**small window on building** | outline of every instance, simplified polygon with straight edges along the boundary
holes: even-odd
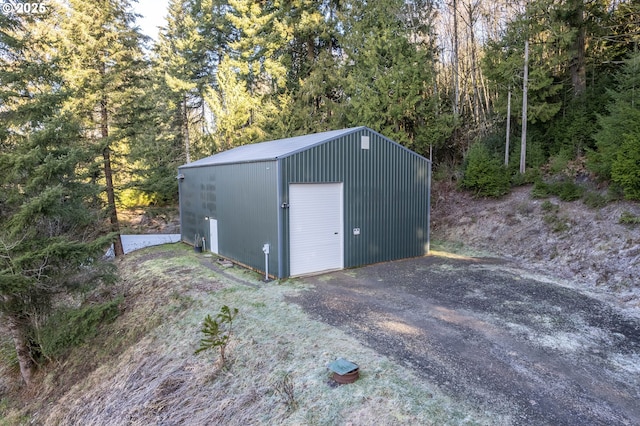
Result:
[[[361,149],[366,150],[370,149],[369,148],[369,136],[361,136]]]

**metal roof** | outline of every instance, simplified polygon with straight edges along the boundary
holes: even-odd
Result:
[[[364,126],[324,132],[271,141],[240,146],[181,166],[179,168],[187,168],[214,165],[238,163],[264,161],[273,160],[285,157],[310,148],[364,128]]]

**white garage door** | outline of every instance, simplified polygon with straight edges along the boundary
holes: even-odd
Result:
[[[329,184],[290,184],[289,189],[290,223],[290,275],[294,276],[335,269],[342,269],[344,264],[343,259],[343,190],[342,183],[333,183]]]

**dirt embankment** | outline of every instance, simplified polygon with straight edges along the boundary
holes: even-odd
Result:
[[[628,202],[613,202],[600,209],[590,208],[580,201],[565,202],[553,197],[546,199],[532,199],[530,186],[517,188],[502,199],[482,199],[436,185],[432,193],[432,239],[437,244],[443,241],[470,249],[482,250],[518,261],[522,267],[537,272],[560,277],[585,290],[607,293],[627,308],[640,309],[640,225],[626,225],[619,222],[624,212],[640,217],[640,204]]]
[[[118,213],[123,233],[140,234],[171,234],[180,232],[179,207],[158,207],[123,209]]]

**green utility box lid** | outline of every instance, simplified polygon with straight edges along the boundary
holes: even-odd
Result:
[[[358,369],[358,365],[343,358],[339,358],[334,361],[327,366],[332,371],[340,375],[344,375],[348,373],[352,372]]]

